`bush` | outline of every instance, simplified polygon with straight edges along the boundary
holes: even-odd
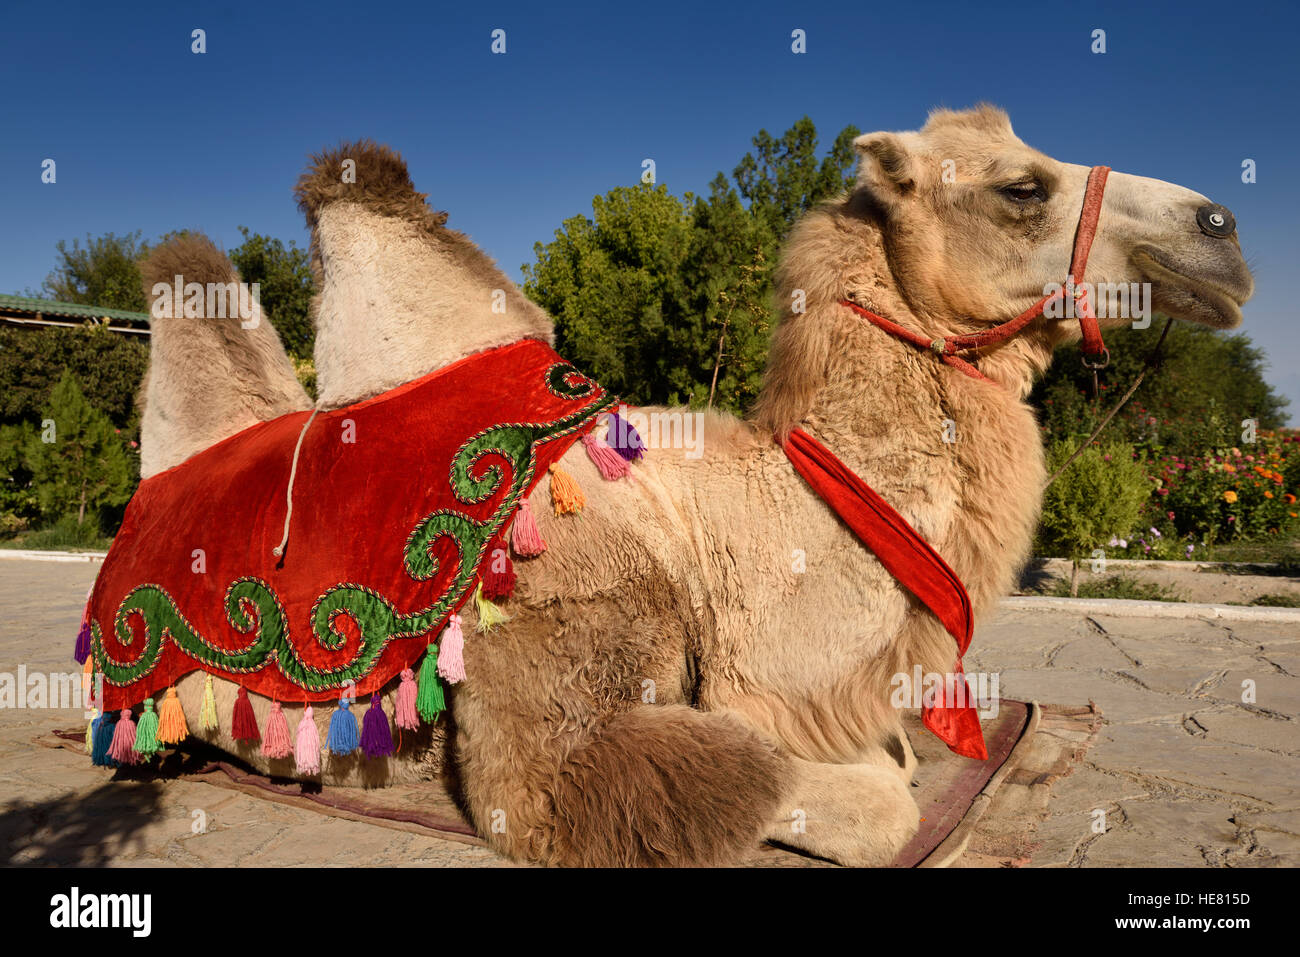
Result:
[[[1292,534],[1300,526],[1296,494],[1300,486],[1300,446],[1295,435],[1272,431],[1259,433],[1258,442],[1245,448],[1215,449],[1199,456],[1164,455],[1152,461],[1152,501],[1147,513],[1153,528],[1164,528],[1166,535],[1206,545]]]
[[[1077,585],[1078,562],[1117,537],[1127,537],[1136,525],[1150,488],[1142,463],[1127,443],[1112,442],[1102,446],[1094,445],[1085,450],[1045,492],[1038,536],[1039,554],[1063,555],[1073,560],[1075,569],[1071,587],[1073,593]],[[1054,473],[1079,446],[1079,438],[1053,443],[1048,452],[1048,474]]]

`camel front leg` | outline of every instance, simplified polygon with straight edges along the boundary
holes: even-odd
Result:
[[[847,866],[886,867],[913,836],[919,825],[919,809],[897,767],[870,764],[823,764],[793,758],[794,784],[765,836],[771,842],[790,846]]]

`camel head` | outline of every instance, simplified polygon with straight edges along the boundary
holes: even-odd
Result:
[[[920,132],[864,134],[854,142],[860,157],[857,193],[869,198],[882,217],[886,253],[901,294],[914,313],[942,320],[1001,321],[1020,312],[1045,294],[1046,283],[1065,283],[1090,167],[1057,161],[1027,146],[1015,134],[1005,113],[987,105],[965,112],[935,111]],[[1150,307],[1171,316],[1218,328],[1232,328],[1241,322],[1240,307],[1253,293],[1253,280],[1243,258],[1231,213],[1193,190],[1151,178],[1111,172],[1085,277],[1091,284],[1150,284]],[[1053,318],[1048,327],[1052,346],[1079,334],[1074,319]],[[1131,313],[1101,319],[1103,328],[1130,323]]]

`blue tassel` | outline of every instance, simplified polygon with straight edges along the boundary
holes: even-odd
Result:
[[[326,750],[336,755],[344,755],[352,753],[359,747],[360,739],[356,718],[349,710],[351,699],[343,696],[332,716],[327,737]]]
[[[92,763],[97,766],[114,768],[119,767],[119,763],[108,755],[114,734],[116,712],[109,712],[95,719],[92,754]]]

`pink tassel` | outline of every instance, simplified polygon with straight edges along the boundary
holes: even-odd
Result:
[[[631,474],[631,468],[629,462],[598,437],[590,433],[583,436],[581,440],[589,457],[595,465],[603,478],[611,481],[626,477]]]
[[[115,728],[113,738],[108,752],[110,757],[122,764],[128,765],[137,763],[140,756],[134,749],[134,744],[136,736],[136,728],[132,718],[132,712],[130,708],[125,708],[120,711],[120,716]]]
[[[466,678],[463,659],[463,648],[464,642],[460,615],[452,614],[438,644],[438,674],[449,684],[456,684]]]
[[[395,714],[395,722],[399,728],[407,730],[417,730],[419,722],[416,706],[418,690],[413,671],[408,667],[401,672],[401,680],[396,697]]]
[[[320,772],[320,742],[319,733],[314,721],[313,708],[308,704],[298,725],[294,753],[297,771],[302,774],[314,775]]]
[[[273,701],[267,720],[266,733],[262,740],[261,751],[265,756],[275,759],[286,758],[293,754],[294,750],[287,719],[278,701]]]
[[[548,547],[541,535],[531,508],[529,498],[524,498],[521,502],[513,521],[511,532],[511,545],[516,554],[521,557],[534,557],[543,553]]]

